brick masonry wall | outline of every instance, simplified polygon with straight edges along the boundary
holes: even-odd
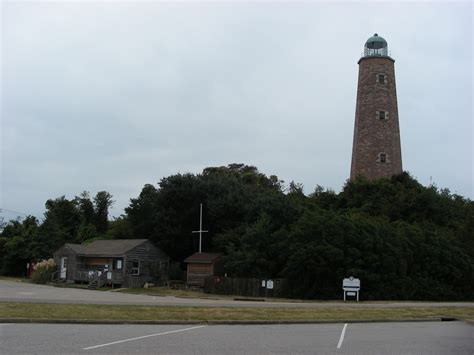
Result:
[[[350,180],[355,180],[359,175],[371,180],[382,178],[389,178],[394,175],[402,172],[402,165],[399,124],[397,102],[394,66],[394,61],[386,57],[363,57],[359,62],[359,71],[354,134]],[[377,118],[377,111],[388,111],[388,118],[383,120]],[[387,154],[387,163],[378,162],[379,153]],[[378,83],[377,74],[383,74],[387,77],[384,83]]]

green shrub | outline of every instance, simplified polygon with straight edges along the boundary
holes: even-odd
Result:
[[[169,280],[184,280],[184,273],[182,269],[181,268],[180,263],[171,263],[169,267]]]

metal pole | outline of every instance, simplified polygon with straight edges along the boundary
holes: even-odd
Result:
[[[200,222],[199,239],[199,253],[201,253],[202,247],[202,202],[200,205]]]
[[[202,233],[205,233],[209,231],[205,230],[202,230],[202,208],[203,204],[201,202],[200,207],[200,226],[199,231],[192,231],[192,233],[199,233],[199,254],[202,253]]]

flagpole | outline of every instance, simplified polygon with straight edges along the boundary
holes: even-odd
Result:
[[[202,251],[202,202],[200,205],[200,222],[199,239],[199,253],[203,252]]]
[[[202,233],[209,232],[206,230],[202,230],[202,208],[203,204],[201,202],[200,207],[200,226],[199,231],[192,231],[192,233],[199,233],[199,254],[203,253],[202,252]]]

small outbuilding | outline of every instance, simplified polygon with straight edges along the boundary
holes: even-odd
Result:
[[[187,264],[187,285],[193,287],[204,287],[204,281],[206,277],[211,276],[222,276],[224,273],[224,268],[222,260],[222,254],[216,253],[195,253],[183,261]]]
[[[56,274],[58,280],[71,283],[80,282],[88,282],[93,288],[108,284],[123,287],[141,287],[146,283],[163,283],[168,281],[169,257],[147,239],[120,239],[116,240],[97,240],[87,245],[71,244],[65,244],[54,253],[54,259],[58,267]]]

